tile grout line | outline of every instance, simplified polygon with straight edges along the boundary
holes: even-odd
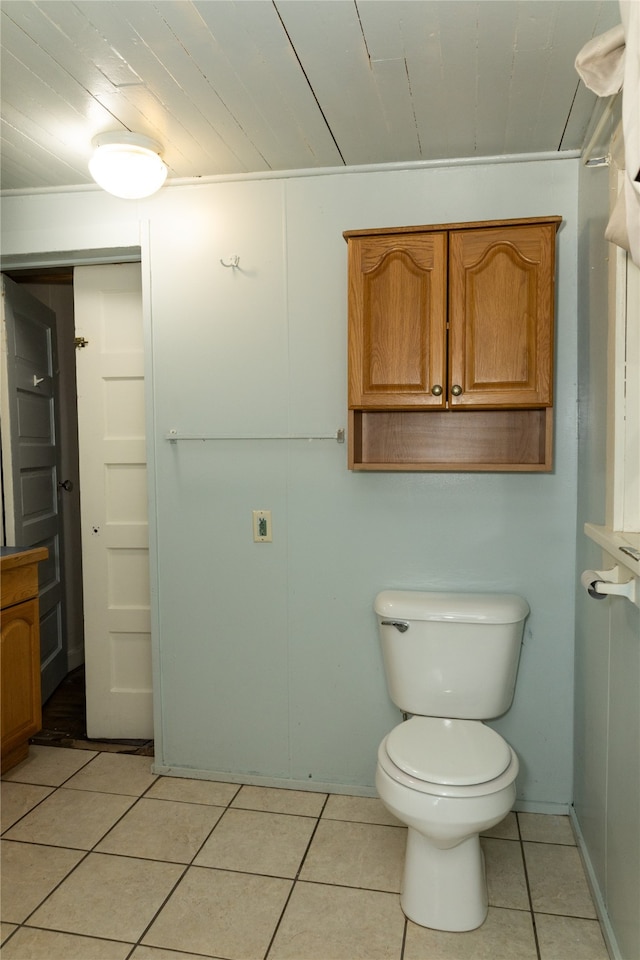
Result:
[[[366,824],[374,821],[361,820],[357,817],[324,817],[332,794],[325,794],[319,813],[312,815],[260,808],[232,806],[241,793],[243,784],[233,784],[236,789],[226,803],[205,804],[222,809],[222,813],[187,862],[147,857],[138,858],[149,862],[170,863],[182,869],[166,896],[134,943],[101,936],[96,939],[123,945],[128,950],[123,960],[130,960],[180,884],[197,857],[223,820],[229,810],[252,810],[267,816],[285,813],[289,816],[302,817],[316,820],[300,861],[294,877],[285,879],[290,880],[291,886],[272,933],[263,960],[268,960],[296,887],[301,880],[301,874],[322,820]],[[119,793],[115,794],[108,790],[90,790],[90,792],[109,796],[127,797],[133,802],[88,849],[68,847],[61,847],[57,844],[33,840],[21,840],[9,841],[25,846],[33,845],[61,849],[73,850],[81,855],[80,859],[58,883],[54,886],[22,921],[17,923],[4,942],[8,943],[23,929],[55,933],[56,929],[52,927],[28,926],[29,920],[35,913],[78,869],[92,853],[100,854],[96,849],[129,814],[134,811],[142,799],[172,800],[170,797],[149,798],[149,793],[157,783],[168,778],[156,774],[151,782],[139,795]],[[525,854],[525,843],[523,833],[527,828],[516,813],[517,838],[505,837],[497,839],[516,839],[520,846],[523,873],[527,892],[527,907],[523,909],[529,912],[533,929],[537,960],[543,960],[541,946],[539,941],[530,880]],[[51,792],[23,814],[3,832],[2,837],[59,790],[69,791],[67,784],[74,776],[88,769],[99,754],[92,757],[78,770],[68,776],[58,784],[35,784],[13,781],[24,786],[37,786],[49,788]],[[543,839],[537,838],[525,842],[538,846],[572,847],[577,845],[565,843],[557,839]],[[407,949],[408,923],[405,917],[398,959],[403,960]],[[590,916],[579,917],[575,914],[561,914],[549,913],[550,916],[589,920],[600,926],[599,920]],[[257,874],[252,870],[239,871],[229,868],[231,872],[239,872],[260,876],[280,876],[280,874]],[[67,935],[85,937],[92,935],[59,930]],[[352,888],[350,884],[330,883],[333,888]],[[187,806],[199,806],[198,801],[182,800]],[[115,853],[108,856],[125,857],[134,857],[134,854]],[[327,882],[310,880],[304,882],[325,884]],[[362,890],[375,888],[357,887]],[[541,909],[541,915],[549,912]],[[203,960],[207,955],[202,953]]]
[[[28,926],[28,921],[60,887],[66,880],[70,878],[95,850],[96,846],[101,843],[121,820],[134,808],[145,793],[153,786],[154,780],[141,795],[135,798],[133,803],[122,814],[91,847],[87,849],[61,846],[56,844],[46,844],[36,841],[9,840],[9,842],[20,843],[36,846],[46,846],[55,849],[75,850],[84,854],[78,861],[41,900],[22,921],[17,928],[38,929],[48,930],[52,928]],[[89,767],[92,761],[101,754],[96,753],[96,757],[92,757],[75,772],[67,777],[59,784],[53,788],[52,792],[36,804],[13,824],[7,829],[9,830],[41,805],[46,800],[53,796],[60,790],[77,774]],[[107,796],[132,796],[120,794],[111,794],[104,791],[84,791],[103,794]],[[13,938],[17,931],[13,931],[8,940]],[[69,933],[75,935],[70,931],[60,931]],[[110,941],[114,942],[127,942],[125,941]]]
[[[138,803],[152,787],[159,777],[155,776],[153,782],[146,787],[142,794],[134,797],[134,801],[106,831],[88,849],[68,847],[50,843],[46,844],[36,841],[8,840],[10,842],[36,846],[46,846],[55,849],[75,850],[84,853],[76,864],[56,883],[21,922],[6,940],[5,944],[14,937],[19,929],[40,929],[44,931],[55,930],[55,928],[30,926],[28,921],[45,903],[79,868],[95,850],[96,846],[104,840],[115,827]],[[87,769],[101,753],[97,753],[94,757],[89,758],[80,768],[53,787],[52,791],[45,797],[31,808],[4,832],[2,836],[20,822],[34,810],[64,787],[77,774]],[[133,796],[130,794],[114,794],[107,791],[83,791],[109,796]],[[118,941],[107,938],[98,938],[117,943],[128,943],[128,941]],[[74,936],[84,936],[71,931],[59,931]],[[136,941],[126,957],[130,957],[132,951],[137,945]],[[25,781],[3,781],[23,783]],[[53,786],[50,784],[42,784],[39,786]],[[178,881],[182,880],[183,872]],[[26,785],[39,785],[26,783]]]
[[[400,956],[400,960],[404,960],[405,951],[408,931],[408,920],[406,916],[404,918],[404,924],[402,940],[401,945]]]
[[[538,960],[542,960],[536,920],[533,904],[525,853],[519,816],[516,811],[516,820],[518,831],[519,841],[524,873],[525,882],[534,937],[536,952]]]
[[[114,944],[128,947],[131,946],[132,950],[136,948],[137,944],[133,944],[129,941],[118,940],[108,937],[98,936],[91,934],[80,934],[45,926],[28,925],[24,924],[16,924],[16,929],[11,932],[1,944],[2,948],[6,947],[9,943],[21,930],[32,931],[39,931],[45,933],[58,933],[80,939],[89,939],[98,940],[105,943]],[[128,960],[131,955],[131,951],[122,959]],[[205,956],[202,960],[211,960]]]
[[[86,768],[95,757],[91,757],[88,761],[67,777],[59,784],[35,783],[33,782],[10,779],[3,777],[0,780],[1,783],[12,783],[28,787],[33,786],[46,788],[50,788],[50,792],[31,807],[1,833],[0,837],[4,837],[7,832],[12,829],[33,811],[37,808],[53,795],[78,773]]]
[[[78,861],[54,886],[23,919],[17,928],[12,933],[8,940],[12,939],[18,929],[27,926],[29,920],[43,905],[46,901],[78,868],[86,860],[90,853],[92,848],[83,851],[83,848],[63,847],[53,844],[44,844],[33,841],[29,841],[11,840],[7,838],[7,842],[20,843],[35,846],[47,846],[53,849],[59,849],[74,850],[84,853]],[[49,794],[31,808],[13,824],[3,832],[2,836],[20,822],[33,811],[37,809],[43,802],[53,796],[77,773],[88,765],[95,758],[91,758],[84,765],[53,788]],[[42,784],[42,786],[52,786],[48,785]]]
[[[189,869],[193,867],[195,859],[201,851],[204,846],[215,831],[233,801],[238,795],[243,786],[240,784],[237,789],[224,807],[224,811],[213,826],[188,862],[183,864],[184,868],[178,878],[169,891],[167,895],[139,935],[127,957],[126,960],[130,958],[135,949],[139,946],[143,946],[142,941],[162,912],[166,906],[168,902],[184,879]],[[148,787],[146,793],[160,778],[160,774],[155,781]]]
[[[312,843],[317,831],[325,809],[331,794],[327,793],[324,800],[322,807],[316,819],[316,823],[299,864],[288,895],[286,899],[264,955],[263,960],[268,960],[269,955],[278,932],[298,881]]]

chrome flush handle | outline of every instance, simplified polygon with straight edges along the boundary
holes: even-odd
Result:
[[[406,632],[409,628],[409,623],[404,621],[390,620],[381,621],[381,625],[387,625],[394,626],[398,631],[402,633]]]

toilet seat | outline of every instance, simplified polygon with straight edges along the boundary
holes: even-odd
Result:
[[[499,791],[515,780],[519,765],[515,753],[498,733],[478,721],[423,717],[414,717],[393,729],[380,744],[378,759],[383,770],[395,780],[417,791],[437,796],[456,797],[482,796]]]
[[[511,761],[509,747],[499,734],[479,721],[424,717],[414,717],[393,729],[387,739],[387,751],[394,764],[411,776],[431,782],[459,786],[465,786],[489,781],[502,774]]]

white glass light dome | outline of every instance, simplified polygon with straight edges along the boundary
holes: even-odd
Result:
[[[106,191],[115,196],[126,199],[138,199],[150,196],[162,187],[167,176],[167,167],[161,158],[161,146],[152,139],[136,134],[115,132],[99,135],[92,141],[95,151],[89,163],[89,170],[94,180]]]

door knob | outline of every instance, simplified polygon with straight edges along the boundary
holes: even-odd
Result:
[[[457,397],[461,395],[463,391],[461,386],[457,384],[454,384],[451,389],[452,395]]]
[[[436,384],[431,388],[431,393],[435,396],[439,396],[442,394],[443,390],[442,386],[438,384]]]
[[[73,491],[73,482],[68,479],[63,481],[58,481],[57,485],[59,489],[63,489],[68,492]]]

